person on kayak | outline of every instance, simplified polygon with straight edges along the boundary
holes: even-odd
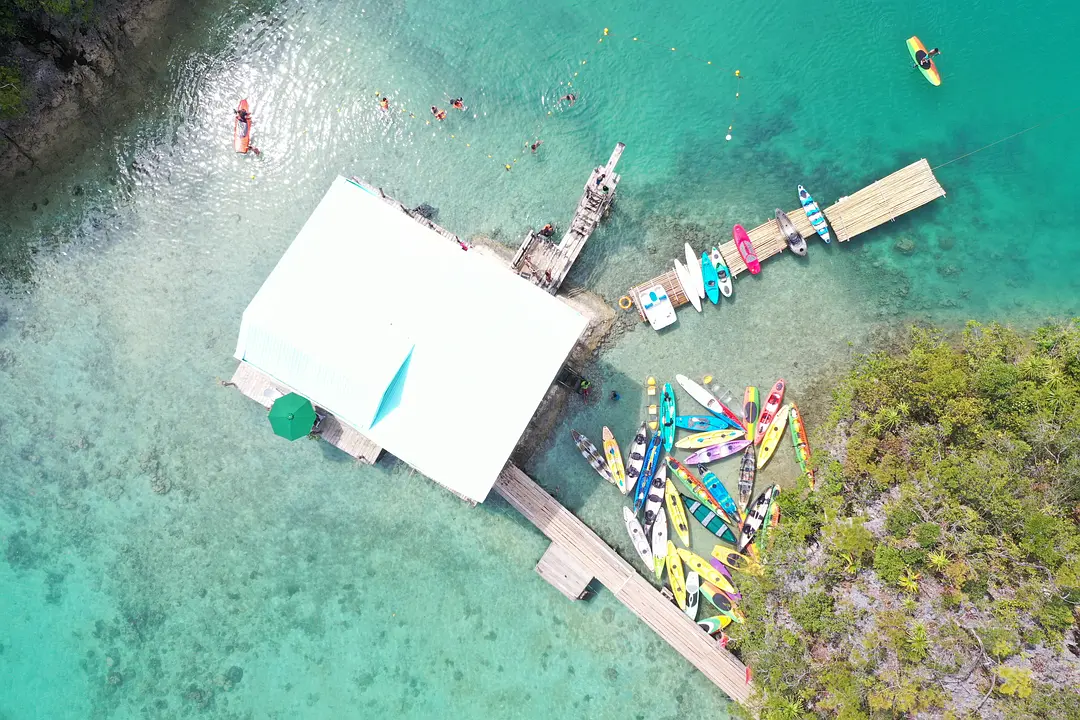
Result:
[[[233,112],[240,124],[240,137],[247,137],[250,132],[251,124],[251,114],[245,109],[238,109]],[[261,154],[260,150],[249,142],[249,150],[253,152],[257,157]]]
[[[431,111],[435,118],[440,121],[445,120],[446,116],[446,111],[438,108],[435,106],[431,106]]]
[[[928,70],[932,68],[932,58],[941,54],[939,48],[934,48],[929,51],[924,53],[920,51],[916,53],[918,67]]]
[[[450,103],[453,108],[463,111],[466,109],[463,103],[463,98],[459,97],[460,98],[452,99]]]

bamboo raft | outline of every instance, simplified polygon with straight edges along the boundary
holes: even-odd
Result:
[[[946,194],[926,160],[921,159],[838,201],[822,211],[832,228],[834,237],[841,242],[845,242],[860,234],[877,227]],[[747,232],[761,262],[787,250],[788,246],[775,219],[771,219]],[[640,293],[657,284],[663,286],[673,306],[678,307],[689,302],[673,269],[631,288],[627,294],[643,322],[646,318],[638,300]],[[732,239],[718,247],[733,276],[737,276],[748,270]],[[800,208],[786,212],[799,233],[813,245],[817,236],[804,211]]]
[[[507,463],[493,488],[561,550],[559,563],[566,568],[566,574],[578,578],[569,586],[560,578],[552,584],[569,597],[586,586],[580,578],[595,578],[611,591],[615,597],[710,680],[737,702],[746,703],[753,692],[749,671],[742,663],[699,627],[580,520],[513,464]],[[551,566],[550,558],[542,564]],[[544,558],[552,552],[550,547]]]

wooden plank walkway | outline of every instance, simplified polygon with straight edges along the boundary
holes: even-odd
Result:
[[[586,595],[587,589],[593,578],[573,557],[572,555],[558,544],[553,542],[549,546],[535,567],[536,572],[569,599],[573,601],[583,599]]]
[[[568,553],[584,571],[598,580],[612,592],[614,596],[715,684],[737,702],[746,703],[753,691],[745,666],[691,620],[580,520],[513,464],[507,463],[493,488],[553,542]]]
[[[823,210],[837,240],[843,242],[945,195],[944,190],[934,175],[926,159],[921,159],[864,188],[849,196],[844,197]],[[789,249],[774,218],[752,229],[748,233],[760,260],[764,261]],[[674,307],[689,303],[672,268],[654,278],[632,287],[628,293],[642,321],[646,319],[638,301],[640,292],[657,284],[663,284]],[[786,212],[798,231],[809,241],[811,254],[820,241],[803,211],[801,207]],[[731,240],[718,247],[733,275],[737,276],[748,269],[735,247],[735,241]],[[703,252],[712,248],[698,248]]]
[[[617,186],[621,178],[614,170],[625,148],[624,144],[620,142],[616,146],[606,165],[593,170],[587,182],[569,227],[557,245],[532,229],[512,259],[510,266],[513,271],[552,294],[556,293],[591,235],[614,200]]]
[[[341,421],[332,414],[328,414],[322,425],[321,435],[323,439],[359,461],[374,465],[383,449],[361,434],[353,427]],[[242,360],[230,381],[241,393],[268,409],[276,399],[295,390],[286,385],[275,381],[269,376]],[[321,407],[319,412],[325,412]]]

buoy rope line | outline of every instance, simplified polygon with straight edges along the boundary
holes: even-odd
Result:
[[[946,162],[933,167],[932,170],[936,170],[1009,140],[1068,115],[1080,110],[1080,105],[1072,108],[1033,125],[964,154],[950,160]]]

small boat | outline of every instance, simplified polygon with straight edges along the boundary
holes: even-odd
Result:
[[[646,317],[653,329],[660,330],[674,324],[677,320],[676,312],[663,286],[658,284],[639,293],[638,301]]]
[[[660,411],[661,432],[665,450],[670,452],[674,443],[675,429],[676,403],[674,393],[670,383],[665,383],[661,396]]]
[[[646,499],[648,489],[657,470],[660,458],[662,441],[659,434],[654,434],[650,439],[646,451],[644,468],[638,479],[635,489],[634,512],[640,512]]]
[[[706,296],[703,273],[698,257],[696,253],[689,243],[684,243],[684,249],[686,261],[686,268],[699,299],[704,299]]]
[[[669,540],[667,544],[666,562],[669,584],[671,588],[679,607],[685,610],[686,604],[686,594],[684,570],[682,565],[682,561],[673,542]]]
[[[623,507],[623,511],[624,521],[629,535],[636,551],[642,560],[649,569],[653,569],[653,556],[649,543],[646,539],[644,532],[639,522],[632,511],[628,507]]]
[[[773,421],[763,435],[763,440],[756,461],[758,470],[762,469],[770,460],[781,441],[788,423],[790,408],[785,404],[776,415]]]
[[[716,498],[721,508],[728,516],[725,521],[737,527],[739,520],[739,514],[734,500],[717,475],[703,466],[699,466],[698,470],[701,475],[701,480],[712,497]]]
[[[714,431],[719,430],[730,429],[734,426],[730,421],[725,418],[713,416],[676,416],[675,421],[676,427],[696,432]],[[741,429],[741,425],[736,426]]]
[[[738,484],[739,494],[739,509],[744,515],[752,493],[756,472],[756,462],[755,449],[753,445],[748,445],[744,451],[744,454],[740,464],[740,471]]]
[[[663,514],[662,510],[667,480],[667,468],[666,464],[660,464],[648,489],[644,507],[643,528],[647,535],[650,535],[653,524],[658,516]]]
[[[709,446],[701,449],[693,453],[686,458],[685,462],[691,464],[699,464],[713,462],[725,458],[741,451],[750,444],[750,440],[740,439],[725,442]]]
[[[675,443],[675,448],[682,449],[695,449],[718,443],[737,439],[746,433],[741,429],[729,429],[700,432],[687,437],[680,440]]]
[[[627,489],[625,468],[619,447],[613,435],[608,427],[604,425],[603,430],[603,443],[604,453],[609,471],[621,493],[626,494]]]
[[[696,293],[696,288],[687,270],[677,258],[674,262],[675,272],[681,286],[684,294],[688,300],[698,312],[702,311],[701,303]]]
[[[671,518],[671,522],[677,535],[685,546],[690,547],[689,527],[682,504],[682,496],[675,488],[669,479],[665,484],[665,504],[667,511]]]
[[[785,239],[792,252],[801,256],[806,256],[807,252],[807,245],[805,240],[795,227],[793,223],[785,212],[776,207],[775,212],[776,220],[781,234]]]
[[[720,539],[733,545],[737,543],[738,539],[721,517],[699,501],[690,498],[682,497],[689,511],[705,529]]]
[[[700,593],[706,597],[720,612],[720,613],[731,621],[741,623],[745,621],[745,615],[731,599],[728,595],[718,588],[707,583],[703,583],[700,589]]]
[[[792,402],[789,414],[789,424],[796,457],[801,469],[807,478],[811,489],[815,488],[815,478],[813,470],[810,466],[811,455],[805,426],[800,412],[796,404]]]
[[[760,398],[758,388],[751,386],[745,389],[744,398],[743,416],[747,433],[746,438],[753,441],[760,408]]]
[[[712,557],[716,559],[731,569],[749,574],[756,575],[762,574],[762,569],[759,563],[743,554],[728,549],[721,545],[716,545],[712,553]],[[721,590],[725,589],[723,585],[717,585]]]
[[[701,256],[701,270],[704,280],[705,293],[708,298],[714,305],[718,303],[720,298],[720,294],[719,277],[716,269],[711,260],[708,253],[703,252]]]
[[[721,293],[725,297],[730,297],[732,293],[732,281],[730,271],[718,247],[714,246],[710,254],[710,258],[716,270]]]
[[[760,445],[762,441],[762,436],[771,423],[781,405],[786,387],[785,381],[781,378],[773,386],[760,413],[754,436],[755,445]]]
[[[780,520],[779,493],[773,497],[765,514],[765,521],[755,537],[751,549],[763,548],[767,547],[767,539],[768,531],[778,525]]]
[[[648,418],[648,426],[651,431],[656,432],[659,426],[658,421],[659,414],[657,399],[657,385],[655,377],[649,376],[646,381],[646,399]]]
[[[701,583],[699,573],[691,571],[686,577],[686,604],[684,610],[686,615],[692,620],[696,621],[698,611],[699,595]]]
[[[805,212],[813,227],[824,242],[828,244],[831,239],[826,219],[819,209],[813,198],[803,186],[799,184],[798,189],[799,198]]]
[[[651,543],[654,566],[654,573],[657,580],[661,579],[665,562],[666,546],[668,539],[668,526],[666,514],[663,511],[659,512],[653,525],[651,533]]]
[[[734,582],[729,567],[714,557],[710,556],[709,561],[713,568],[726,577],[729,581]],[[741,599],[741,594],[737,592],[733,593],[726,593],[731,599],[736,600]]]
[[[723,515],[718,502],[710,493],[701,480],[697,477],[679,461],[669,456],[668,461],[669,468],[692,496],[700,501],[705,506],[718,515]]]
[[[921,40],[917,36],[913,36],[907,39],[906,44],[912,59],[923,75],[933,86],[941,86],[941,76],[932,58],[929,59],[929,68],[924,68],[921,62],[927,58],[927,51]]]
[[[680,548],[677,551],[682,561],[686,567],[698,573],[702,580],[724,591],[735,592],[734,586],[725,576],[714,569],[708,561],[689,550]]]
[[[681,374],[677,374],[676,379],[678,383],[693,399],[704,407],[712,414],[729,420],[731,427],[742,428],[743,424],[741,419],[714,396],[705,388],[696,382]]]
[[[736,549],[741,553],[752,542],[765,521],[771,503],[780,490],[779,485],[773,485],[762,492],[751,507],[744,522]]]
[[[239,101],[234,122],[234,150],[238,153],[247,153],[251,146],[251,137],[253,124],[247,99],[243,99]],[[243,111],[247,113],[248,121],[243,123],[239,118],[239,111]]]
[[[636,489],[637,482],[644,465],[648,441],[648,430],[645,422],[643,422],[634,438],[628,457],[629,461],[626,466],[624,485],[621,489],[624,495],[632,489]]]
[[[761,266],[752,242],[744,228],[740,225],[736,224],[733,229],[733,236],[737,249],[751,274],[755,275],[760,273]]]
[[[715,616],[709,617],[697,621],[698,626],[711,635],[721,632],[726,626],[732,622],[731,618],[725,615],[719,615]]]
[[[598,473],[607,481],[614,483],[614,479],[608,467],[605,457],[587,437],[575,430],[572,430],[572,437],[581,454]]]

